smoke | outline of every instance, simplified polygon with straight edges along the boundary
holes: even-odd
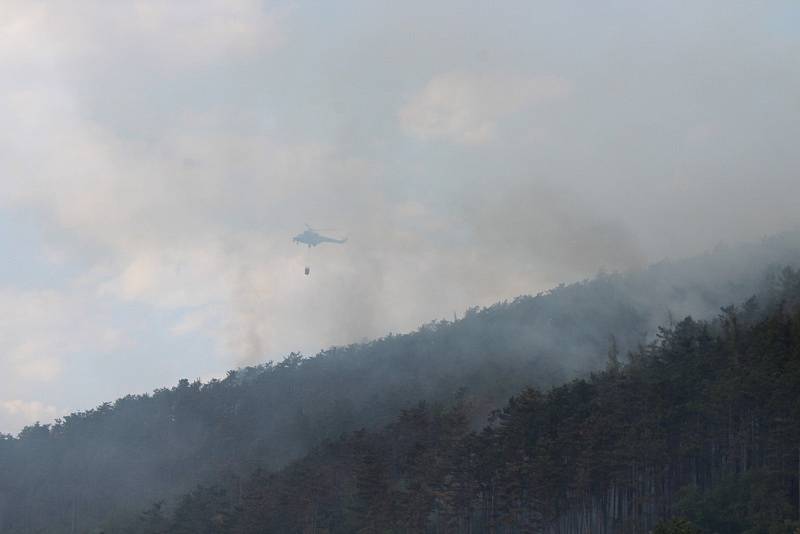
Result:
[[[700,253],[721,241],[749,240],[798,226],[798,103],[800,40],[785,24],[797,8],[778,2],[754,15],[747,3],[641,6],[633,1],[595,7],[509,2],[500,7],[480,2],[467,11],[458,3],[383,5],[348,2],[334,13],[324,6],[268,7],[249,1],[164,7],[143,1],[119,7],[98,2],[78,11],[51,4],[10,3],[0,24],[1,155],[7,175],[0,185],[0,215],[37,228],[25,265],[61,263],[57,274],[30,279],[35,269],[16,270],[2,283],[31,299],[44,287],[76,305],[64,315],[87,317],[86,329],[119,331],[128,340],[98,377],[143,377],[135,383],[116,383],[113,395],[174,381],[178,373],[209,374],[233,366],[412,329],[429,320],[606,271],[637,269],[651,261]],[[72,366],[55,350],[35,359],[50,361],[51,376],[68,390],[83,382],[78,369],[98,368],[80,350]],[[337,228],[349,242],[305,250],[290,243],[303,224]],[[21,378],[19,363],[0,356],[1,389]],[[23,385],[45,405],[70,406],[30,380]],[[19,331],[38,332],[40,320],[33,316]]]

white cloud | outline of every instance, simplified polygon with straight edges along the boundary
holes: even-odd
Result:
[[[31,83],[0,85],[0,116],[6,126],[0,133],[0,155],[10,176],[0,184],[0,202],[9,208],[33,210],[70,237],[73,246],[92,251],[90,265],[79,276],[81,299],[69,299],[58,312],[69,318],[88,313],[98,300],[130,302],[186,314],[168,330],[175,336],[203,330],[217,338],[217,351],[250,362],[288,350],[382,334],[389,326],[409,328],[431,316],[419,301],[398,304],[415,274],[406,261],[386,262],[379,254],[419,255],[439,265],[435,252],[448,256],[403,223],[412,219],[419,228],[433,223],[420,204],[413,214],[385,198],[378,165],[340,153],[332,143],[285,141],[269,134],[233,129],[225,110],[193,108],[153,123],[144,138],[128,136],[112,122],[95,121],[92,105],[73,86],[72,71],[127,75],[126,65],[143,77],[153,65],[170,68],[206,68],[212,64],[271,50],[282,43],[284,11],[265,11],[259,1],[172,3],[144,1],[121,4],[97,3],[88,8],[35,10],[25,3],[15,5],[10,44],[28,47],[26,64],[41,69],[20,78]],[[497,123],[512,113],[565,94],[568,85],[558,78],[448,74],[437,77],[400,113],[407,130],[416,135],[475,143],[491,139]],[[54,380],[66,366],[51,355],[97,347],[101,340],[116,339],[103,322],[95,320],[95,341],[80,341],[61,324],[52,325],[43,345],[14,359],[15,374]],[[370,243],[370,250],[357,250],[354,241],[343,249],[308,252],[292,246],[288,238],[304,223],[340,225]],[[346,319],[332,309],[333,303],[347,301],[352,313]],[[323,276],[322,257],[328,274],[337,273],[324,287],[309,288]],[[314,269],[313,282],[297,275],[310,260]],[[56,315],[25,323],[48,325]],[[397,286],[383,288],[384,278],[396,278]],[[18,339],[5,343],[22,355]],[[213,310],[209,318],[191,312],[197,309]],[[86,256],[72,250],[66,257]]]
[[[85,376],[87,368],[100,373],[99,367],[109,360],[109,355],[134,347],[134,332],[122,330],[129,325],[117,323],[107,299],[99,299],[79,283],[61,289],[43,290],[0,287],[0,391],[4,397],[15,399],[31,396],[51,402],[55,401],[61,406],[70,406],[70,400],[63,398],[63,392],[76,389],[78,383],[92,382],[95,378]],[[4,410],[0,409],[0,432],[18,429],[38,419],[52,419],[52,410],[41,403],[26,404],[21,401],[7,402]],[[73,395],[84,395],[86,391],[72,391]]]
[[[85,295],[71,295],[65,292],[51,291],[30,291],[6,289],[0,291],[0,313],[4,317],[0,329],[0,375],[18,383],[48,383],[56,380],[60,377],[66,361],[76,354],[89,351],[112,351],[127,343],[126,337],[109,324],[102,311]]]
[[[155,0],[137,0],[124,2],[86,1],[79,5],[63,2],[10,1],[4,2],[0,25],[0,67],[18,66],[32,72],[55,72],[66,65],[88,67],[92,64],[144,61],[152,66],[197,68],[217,62],[270,51],[284,43],[285,35],[282,23],[287,13],[281,10],[267,10],[262,2],[255,0],[212,0],[201,2],[163,2]]]
[[[50,422],[59,415],[57,407],[38,401],[27,401],[16,399],[0,401],[0,407],[7,418],[14,422],[16,427],[19,427],[36,422]]]
[[[267,51],[283,43],[284,35],[279,23],[280,15],[266,12],[263,2],[256,0],[219,0],[211,2],[167,3],[157,0],[145,0],[132,3],[133,21],[133,31],[152,43],[154,50],[189,64],[203,64],[216,61],[223,57]],[[118,14],[120,21],[129,14],[124,12]]]
[[[194,333],[204,329],[214,329],[214,323],[219,320],[218,315],[211,310],[205,308],[187,313],[177,322],[170,328],[170,332],[176,336],[181,336]]]
[[[540,9],[529,21],[516,17],[520,10],[492,10],[492,24],[468,13],[455,17],[446,4],[436,8],[450,23],[444,34],[436,16],[419,19],[421,4],[376,9],[343,25],[331,22],[329,13],[309,5],[275,9],[260,0],[82,2],[7,0],[0,10],[0,209],[18,224],[49,234],[40,253],[50,265],[0,293],[0,388],[7,398],[34,398],[72,408],[76,390],[103,390],[106,397],[168,382],[200,365],[204,371],[410,328],[434,317],[591,273],[600,265],[625,266],[639,261],[638,234],[654,247],[706,239],[696,228],[769,230],[795,218],[796,167],[790,146],[796,124],[786,112],[796,75],[770,67],[776,82],[754,88],[746,78],[730,84],[729,74],[760,72],[768,55],[777,66],[781,55],[755,54],[749,61],[739,39],[719,48],[718,34],[711,36],[712,54],[690,35],[620,42],[605,35],[595,18],[558,25]],[[337,227],[352,238],[344,247],[299,248],[289,240],[304,224]],[[697,194],[686,197],[667,176],[678,146],[688,161],[678,169]],[[742,198],[729,209],[736,221],[701,204],[720,189]],[[413,139],[477,146],[491,143],[491,150],[461,151],[456,158],[434,142],[420,152]],[[747,188],[726,186],[751,171],[763,193],[757,203]],[[412,89],[396,111],[401,81],[418,79],[439,72]],[[635,25],[638,32],[671,32],[668,25]],[[147,350],[108,354],[132,341]],[[555,67],[564,77],[524,75]],[[570,79],[581,82],[581,93],[570,96]],[[556,115],[545,108],[571,97]],[[29,290],[40,281],[58,291]],[[748,103],[756,93],[765,95],[757,108]],[[679,67],[696,60],[696,73]],[[718,144],[738,134],[742,143]],[[486,72],[488,63],[504,70]]]
[[[408,133],[423,140],[441,139],[464,144],[482,144],[494,139],[499,122],[515,113],[545,102],[566,97],[569,92],[569,83],[562,79],[552,76],[530,77],[473,73],[450,72],[435,76],[416,94],[407,101],[399,113],[400,123]]]
[[[48,357],[39,357],[30,353],[27,346],[22,346],[19,350],[14,353],[12,357],[16,362],[14,368],[14,372],[18,378],[32,381],[51,382],[60,376],[62,369],[62,364],[59,358],[54,356]],[[52,347],[48,348],[53,351]]]
[[[85,118],[66,93],[55,90],[12,91],[0,112],[9,128],[0,133],[0,153],[12,173],[0,186],[0,202],[9,208],[34,210],[92,253],[93,262],[78,280],[87,302],[72,303],[87,307],[94,298],[140,303],[170,311],[209,306],[229,312],[210,333],[219,337],[221,352],[261,360],[269,350],[282,350],[287,342],[280,325],[295,319],[280,313],[280,304],[294,286],[282,282],[302,250],[292,247],[288,237],[305,221],[292,206],[308,205],[320,220],[339,220],[383,205],[382,195],[368,179],[371,169],[367,163],[337,154],[333,148],[320,144],[285,144],[267,135],[231,133],[211,113],[193,116],[159,130],[157,144],[126,139]],[[15,369],[26,376],[57,377],[57,366],[46,367],[42,356],[29,356]],[[186,333],[199,326],[187,320],[172,329],[172,333]],[[336,207],[346,203],[357,211],[344,214]],[[75,309],[62,309],[65,317],[76,317]]]

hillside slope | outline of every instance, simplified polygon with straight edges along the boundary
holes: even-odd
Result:
[[[468,432],[469,407],[462,398],[448,407],[421,405],[403,411],[391,424],[377,432],[359,431],[327,443],[277,474],[256,473],[236,492],[216,487],[201,487],[182,497],[171,514],[156,506],[132,521],[112,523],[105,532],[120,534],[195,533],[234,534],[322,532],[330,533],[373,532],[377,533],[470,532],[570,534],[657,533],[733,533],[795,534],[800,526],[800,273],[787,270],[781,280],[783,301],[763,312],[753,300],[740,308],[728,307],[718,319],[708,323],[687,318],[660,333],[657,340],[622,364],[612,352],[605,371],[544,392],[530,387],[512,398],[481,433]]]
[[[18,437],[0,439],[0,532],[82,532],[113,516],[189,489],[198,483],[213,481],[234,485],[258,468],[277,469],[302,456],[323,441],[362,427],[376,429],[390,423],[400,411],[421,401],[447,403],[460,394],[469,401],[468,422],[479,424],[488,413],[526,386],[547,387],[603,367],[612,335],[621,355],[654,337],[657,325],[689,313],[702,318],[715,314],[719,307],[770,291],[764,275],[772,264],[797,264],[800,247],[799,235],[790,234],[677,262],[663,262],[641,272],[609,275],[469,312],[457,322],[434,322],[406,335],[392,335],[370,343],[330,349],[308,359],[292,354],[282,362],[230,372],[228,378],[204,384],[183,380],[175,387],[144,395],[132,395],[89,411],[69,415],[53,426],[34,425],[23,430]]]

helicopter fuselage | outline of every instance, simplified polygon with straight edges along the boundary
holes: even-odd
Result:
[[[297,235],[292,239],[296,243],[304,244],[310,247],[316,246],[323,243],[332,243],[341,244],[346,242],[348,238],[341,239],[337,239],[325,236],[311,230],[307,230]]]

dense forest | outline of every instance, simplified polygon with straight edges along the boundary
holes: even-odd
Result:
[[[0,436],[0,533],[124,532],[329,531],[523,531],[540,528],[557,532],[612,531],[624,523],[635,531],[679,510],[679,503],[724,500],[716,491],[765,491],[763,484],[782,481],[787,499],[797,492],[787,474],[789,453],[762,438],[788,444],[753,406],[728,411],[727,441],[720,441],[717,414],[692,415],[700,431],[682,463],[671,456],[688,447],[681,439],[689,430],[679,425],[679,436],[666,443],[664,413],[682,425],[692,403],[716,410],[727,397],[705,389],[712,381],[719,389],[749,378],[770,391],[781,389],[745,366],[767,364],[749,353],[770,320],[793,333],[789,306],[773,311],[792,276],[770,265],[797,265],[800,237],[791,233],[750,245],[720,248],[700,257],[658,264],[637,273],[611,274],[468,312],[458,320],[433,322],[411,333],[323,351],[310,358],[295,353],[278,362],[231,371],[225,379],[204,383],[186,380],[150,394],[131,395],[46,425],[31,425],[15,436]],[[728,322],[675,321],[680,317],[710,318],[732,302],[742,302],[758,294],[761,311],[728,308]],[[672,363],[664,354],[688,335],[698,346]],[[752,442],[732,452],[732,442],[743,439],[743,424],[751,424]],[[671,373],[688,373],[703,383],[673,385]],[[693,499],[680,500],[676,491],[684,486],[697,492]],[[694,521],[705,512],[686,510],[683,515]],[[760,391],[747,398],[756,406],[763,398]],[[746,467],[740,467],[737,454],[747,454]],[[704,365],[686,367],[702,354]],[[475,434],[492,414],[489,429]],[[632,363],[622,366],[626,354],[632,354]],[[776,344],[767,348],[787,357]],[[783,337],[757,341],[777,344]],[[795,412],[785,414],[787,429]],[[734,357],[738,366],[724,367]]]
[[[765,311],[753,298],[740,307],[726,307],[718,318],[709,322],[687,318],[659,332],[656,341],[629,355],[624,364],[612,342],[605,370],[545,391],[528,387],[493,414],[483,432],[470,432],[468,400],[461,393],[445,405],[422,404],[404,411],[381,431],[359,430],[323,444],[278,473],[257,472],[236,488],[200,487],[182,497],[168,513],[159,502],[128,525],[114,524],[107,532],[151,534],[162,533],[385,533],[464,532],[623,533],[627,532],[791,534],[800,531],[800,272],[786,269],[777,282],[779,288]]]

